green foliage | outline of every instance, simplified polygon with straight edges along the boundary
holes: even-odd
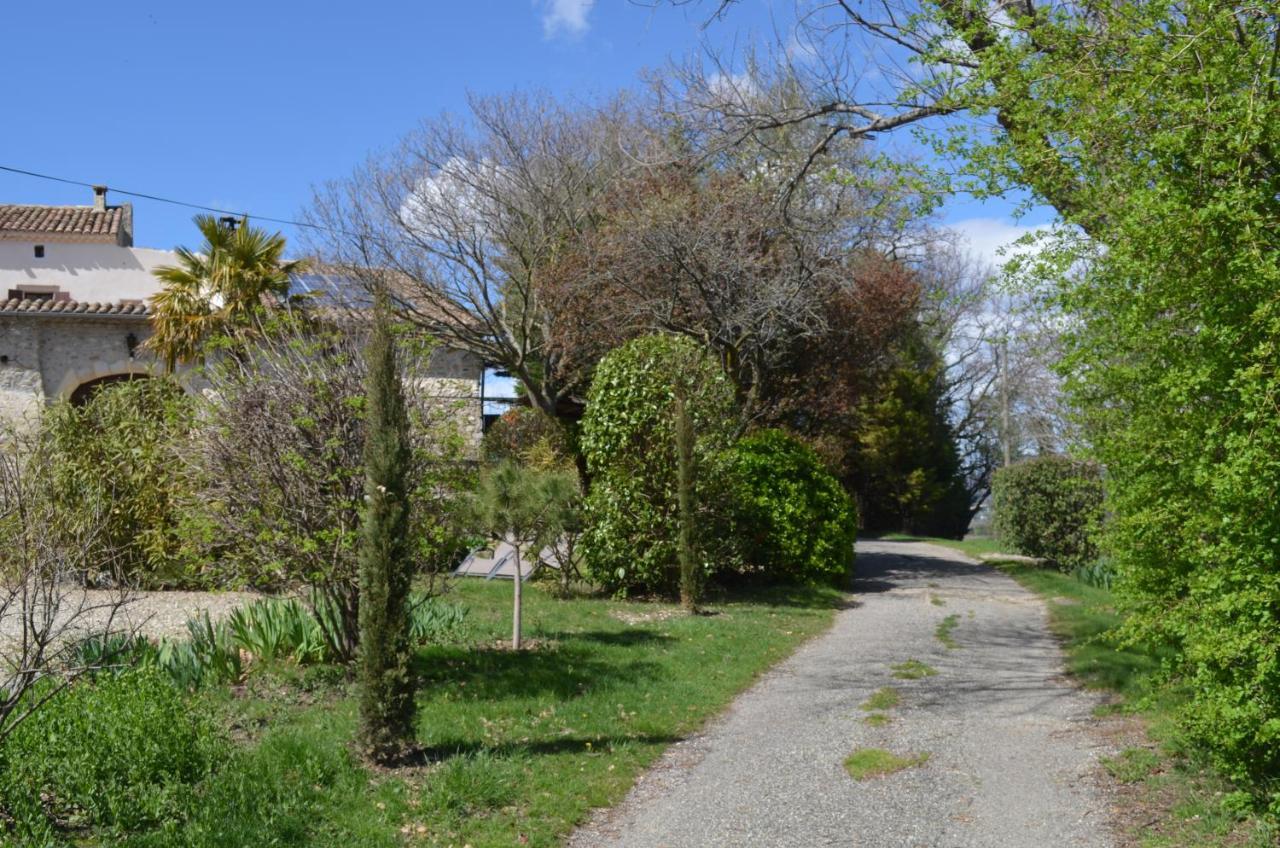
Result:
[[[148,588],[200,584],[201,576],[182,539],[189,503],[189,483],[183,475],[180,453],[193,423],[193,402],[176,384],[166,379],[140,379],[103,386],[83,407],[61,402],[48,410],[42,424],[42,438],[46,441],[48,494],[61,518],[49,532],[72,526],[81,516],[98,515],[102,520],[93,540],[101,559],[114,561],[128,578]],[[99,575],[88,574],[90,582]]]
[[[693,498],[698,519],[694,546],[703,577],[733,562],[730,534],[723,527],[729,513],[727,476],[720,471],[721,452],[731,444],[734,427],[734,391],[716,362],[685,337],[654,335],[631,341],[607,355],[597,367],[582,425],[581,445],[591,474],[591,487],[585,502],[586,529],[581,540],[588,573],[593,580],[618,593],[651,592],[676,593],[678,586],[678,481],[675,430],[675,389],[679,380],[695,435],[694,453],[695,474]]]
[[[736,527],[743,540],[746,564],[770,577],[829,581],[838,584],[849,576],[858,523],[853,502],[810,447],[779,430],[764,430],[746,437],[729,450],[726,464],[736,487]]]
[[[208,525],[204,550],[217,561],[219,578],[227,584],[243,583],[273,592],[309,588],[333,655],[353,659],[358,638],[358,540],[366,491],[363,451],[370,408],[366,395],[368,366],[361,344],[368,338],[365,326],[342,329],[283,319],[249,349],[210,368],[209,379],[214,388],[201,414],[195,445],[203,512]],[[429,395],[429,383],[420,378],[427,366],[431,343],[397,334],[395,350],[406,379],[412,470],[406,538],[417,571],[430,577],[447,569],[459,546],[460,528],[451,518],[457,493],[468,475],[457,460],[463,446],[457,415],[459,403]]]
[[[1131,0],[1102,9],[1064,9],[1017,19],[1020,35],[994,34],[997,27],[950,3],[931,3],[922,28],[941,22],[946,33],[983,46],[979,68],[967,76],[980,108],[999,113],[1000,133],[972,129],[953,149],[964,153],[983,188],[996,190],[1018,183],[1058,210],[1064,225],[1046,247],[1021,264],[1028,276],[1049,282],[1046,292],[1065,316],[1068,388],[1086,427],[1094,458],[1107,470],[1108,516],[1105,545],[1122,577],[1116,588],[1129,611],[1130,635],[1174,647],[1173,676],[1195,694],[1182,709],[1182,725],[1228,776],[1257,792],[1258,801],[1280,813],[1280,421],[1275,410],[1280,391],[1280,264],[1275,261],[1280,235],[1280,99],[1277,95],[1276,40],[1280,25],[1275,3],[1252,7],[1209,0]]]
[[[226,617],[226,627],[234,644],[258,660],[265,662],[288,658],[300,663],[323,661],[330,658],[327,641],[318,621],[303,604],[295,599],[280,600],[264,599],[234,609]]]
[[[857,495],[863,526],[868,532],[893,532],[961,538],[967,530],[972,512],[954,432],[948,420],[950,411],[944,399],[945,361],[919,337],[908,339],[899,355],[903,362],[886,374],[861,407],[858,428],[850,435],[855,446],[847,462],[846,485]]]
[[[561,468],[572,463],[572,448],[563,424],[531,407],[514,407],[499,417],[484,435],[481,448],[485,461],[495,464],[506,460],[541,469]]]
[[[225,744],[207,717],[192,708],[186,697],[155,671],[143,669],[83,679],[55,697],[16,730],[0,752],[0,805],[7,815],[10,834],[26,846],[55,843],[62,832],[90,827],[120,832],[168,822],[194,800],[194,785],[213,770],[225,754]]]
[[[1065,572],[1097,560],[1098,548],[1095,540],[1102,517],[1103,489],[1101,476],[1097,466],[1060,456],[1047,455],[1028,459],[998,470],[993,481],[993,525],[998,538],[1018,553],[1044,559]]]
[[[177,363],[196,361],[203,357],[205,345],[215,336],[241,335],[250,339],[270,300],[283,300],[289,289],[289,274],[303,267],[300,261],[283,261],[287,242],[280,233],[271,234],[242,220],[230,228],[213,215],[199,214],[193,220],[205,241],[197,252],[181,246],[177,249],[178,265],[157,267],[154,272],[163,287],[151,300],[153,334],[144,344],[172,371]]]
[[[386,301],[380,299],[377,319],[368,351],[368,415],[364,447],[365,491],[359,554],[359,606],[360,648],[359,655],[361,743],[367,756],[384,763],[398,754],[412,737],[414,706],[414,681],[410,673],[408,598],[414,569],[409,539],[411,452],[408,417]]]

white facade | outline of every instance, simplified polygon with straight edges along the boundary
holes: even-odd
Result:
[[[159,290],[159,284],[152,272],[158,266],[175,264],[178,258],[173,251],[148,248],[124,247],[113,244],[56,242],[25,238],[21,240],[0,239],[0,298],[21,285],[55,285],[73,301],[114,303],[124,300],[144,301]],[[35,256],[37,244],[43,248],[43,257]]]

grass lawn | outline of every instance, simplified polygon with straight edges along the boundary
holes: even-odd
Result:
[[[687,618],[673,606],[592,599],[556,600],[534,586],[526,595],[526,635],[536,647],[516,655],[500,644],[509,634],[511,584],[464,581],[449,598],[469,607],[470,643],[429,647],[418,652],[415,667],[421,681],[417,737],[432,755],[430,764],[391,773],[370,773],[354,763],[347,750],[356,721],[354,693],[333,668],[289,669],[254,676],[240,690],[219,689],[202,696],[224,719],[239,742],[231,759],[200,786],[189,818],[161,832],[133,835],[110,845],[230,845],[385,846],[389,845],[554,846],[593,808],[615,803],[666,746],[698,728],[764,671],[828,625],[844,596],[837,591],[813,588],[756,592],[748,598],[711,602],[708,615]]]
[[[1001,569],[1048,601],[1051,626],[1064,645],[1070,672],[1086,686],[1115,693],[1115,703],[1102,711],[1131,714],[1146,729],[1129,749],[1102,763],[1115,779],[1134,790],[1125,794],[1120,807],[1127,810],[1138,845],[1148,848],[1259,848],[1280,844],[1280,832],[1275,825],[1247,813],[1242,793],[1236,793],[1181,742],[1171,717],[1179,696],[1176,690],[1158,684],[1155,677],[1163,660],[1160,652],[1140,647],[1118,645],[1113,635],[1123,622],[1111,591],[1089,585],[1055,570],[1008,562],[996,563]],[[1154,746],[1142,743],[1146,737]]]
[[[902,541],[925,542],[951,548],[974,558],[987,554],[1005,553],[1000,544],[992,537],[972,537],[960,540],[937,537],[916,536],[899,533],[887,533],[874,538],[890,541]]]

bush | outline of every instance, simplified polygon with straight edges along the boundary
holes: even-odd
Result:
[[[358,640],[357,538],[365,492],[363,448],[366,428],[366,362],[361,345],[367,327],[330,328],[284,324],[237,357],[228,357],[208,374],[213,388],[197,429],[196,459],[209,527],[209,552],[218,556],[224,581],[275,590],[307,585],[323,598],[319,606],[341,626],[324,630],[338,639],[329,647],[337,658],[353,658]],[[458,547],[456,524],[449,519],[458,485],[465,472],[458,461],[464,446],[458,426],[460,408],[473,401],[442,396],[441,387],[426,378],[430,346],[403,337],[396,342],[404,372],[411,437],[409,538],[417,571],[434,575],[447,569]]]
[[[198,571],[179,530],[190,498],[177,453],[192,427],[194,403],[172,380],[155,378],[134,380],[102,388],[81,408],[65,402],[50,408],[42,425],[51,461],[47,469],[49,491],[58,511],[69,517],[96,514],[104,520],[96,543],[104,560],[112,557],[128,579],[148,588],[200,584]],[[87,574],[91,582],[99,575]]]
[[[214,769],[225,753],[225,744],[210,721],[192,708],[186,697],[154,670],[136,669],[118,674],[84,678],[51,700],[13,733],[0,753],[0,802],[21,844],[49,844],[59,831],[92,827],[124,832],[173,819],[191,804],[194,786]]]
[[[856,509],[850,497],[809,446],[778,430],[763,430],[742,440],[730,450],[728,464],[736,485],[736,525],[744,546],[743,554],[748,565],[769,576],[840,582],[849,575],[857,529]]]
[[[572,452],[569,439],[563,427],[543,413],[530,407],[515,407],[502,414],[491,426],[482,441],[482,455],[486,462],[496,464],[508,460],[543,470],[566,466],[572,464]]]
[[[732,535],[723,528],[729,512],[725,476],[720,469],[721,452],[731,444],[734,422],[734,393],[718,364],[687,338],[659,335],[636,339],[611,352],[599,364],[589,393],[580,442],[591,476],[591,487],[584,504],[585,528],[581,542],[588,577],[617,593],[652,592],[674,593],[678,582],[676,541],[678,533],[676,448],[674,420],[675,380],[681,380],[695,435],[695,498],[699,529],[694,547],[706,575],[733,564]]]
[[[1091,563],[1099,557],[1095,539],[1102,517],[1103,490],[1101,475],[1097,466],[1060,456],[1040,456],[998,470],[993,481],[994,528],[998,538],[1021,554],[1042,558],[1065,572]]]

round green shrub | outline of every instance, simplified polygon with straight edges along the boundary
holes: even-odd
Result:
[[[695,549],[705,576],[732,563],[731,535],[724,532],[723,522],[727,519],[726,476],[719,470],[720,454],[732,441],[735,411],[733,390],[716,361],[687,338],[656,334],[634,340],[609,353],[598,366],[589,394],[581,431],[581,445],[592,481],[584,506],[586,525],[581,541],[588,578],[618,593],[674,592],[677,582],[677,467],[674,408],[677,386],[683,393],[696,438],[694,495],[699,517]]]
[[[812,448],[780,430],[762,430],[742,440],[729,451],[727,464],[736,485],[736,522],[747,564],[768,576],[839,582],[850,574],[857,529],[857,514],[853,501]]]
[[[1063,571],[1092,563],[1099,556],[1095,538],[1102,517],[1103,489],[1100,471],[1096,465],[1061,456],[1048,455],[1025,460],[997,471],[993,481],[993,525],[998,538],[1021,554],[1042,558]]]
[[[189,699],[156,670],[135,669],[80,680],[58,694],[17,727],[0,750],[0,801],[21,844],[45,844],[60,830],[87,828],[126,831],[152,826],[178,817],[190,806],[197,783],[212,772],[227,750],[211,719],[193,709]]]
[[[50,407],[42,424],[43,448],[48,452],[48,493],[64,520],[59,526],[71,528],[74,522],[91,516],[101,524],[94,527],[99,562],[115,562],[129,579],[146,588],[200,585],[202,581],[182,530],[191,498],[191,484],[181,471],[180,451],[184,450],[194,419],[194,403],[173,380],[154,378],[133,380],[104,387],[82,406],[63,403]],[[92,582],[100,576],[86,573],[85,578]]]

